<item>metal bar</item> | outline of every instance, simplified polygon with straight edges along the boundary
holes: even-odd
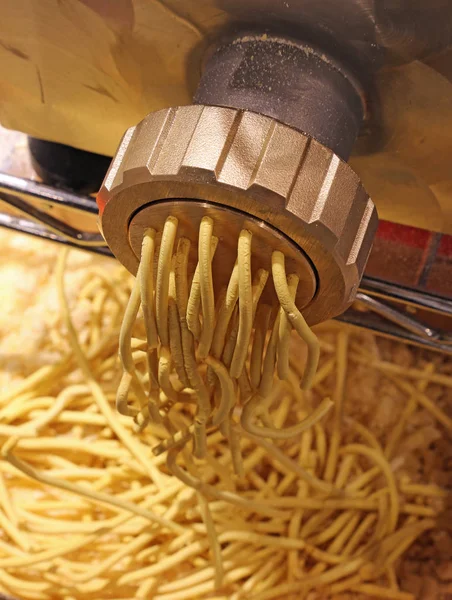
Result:
[[[371,311],[363,312],[350,308],[344,313],[335,318],[338,320],[347,324],[363,329],[372,331],[382,336],[412,344],[447,354],[452,354],[452,346],[448,343],[443,343],[435,339],[427,339],[404,329],[392,322]]]
[[[408,305],[425,308],[434,312],[452,314],[452,299],[447,298],[398,285],[391,282],[373,278],[364,275],[361,282],[360,289],[371,295],[383,298],[389,298],[392,300],[401,302]]]
[[[16,209],[18,211],[28,216],[32,220],[45,226],[51,232],[53,232],[61,237],[78,244],[80,247],[97,246],[106,246],[106,243],[101,235],[96,233],[82,231],[71,226],[45,212],[40,210],[18,197],[12,194],[0,193],[0,199]]]
[[[82,214],[87,214],[97,215],[97,204],[92,198],[79,195],[63,190],[58,190],[49,186],[30,180],[0,173],[0,200],[11,206],[16,210],[30,218],[31,220],[43,225],[51,232],[81,246],[102,246],[106,247],[106,243],[100,233],[84,231],[71,226],[29,203],[30,199],[37,200],[42,203],[53,206],[61,206],[68,210]]]
[[[96,203],[94,199],[89,197],[56,188],[28,179],[14,176],[0,172],[0,198],[5,193],[14,195],[26,199],[35,199],[55,205],[60,205],[70,209],[96,215],[98,211]]]
[[[114,258],[108,246],[104,245],[103,246],[89,245],[82,246],[75,240],[63,237],[34,221],[29,220],[21,217],[17,217],[4,213],[0,213],[0,227],[40,238],[51,242],[55,242],[101,255]]]
[[[377,314],[404,330],[414,335],[416,339],[420,339],[424,341],[436,342],[446,347],[450,346],[449,351],[452,351],[452,336],[437,330],[430,328],[419,321],[400,311],[362,292],[358,292],[356,299]],[[452,302],[449,310],[452,315]]]

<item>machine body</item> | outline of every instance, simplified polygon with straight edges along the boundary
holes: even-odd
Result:
[[[451,263],[447,232],[452,231],[450,191],[450,137],[446,132],[452,116],[450,65],[452,30],[449,3],[439,0],[432,2],[328,2],[251,0],[165,1],[123,0],[113,3],[88,0],[66,3],[53,10],[50,0],[38,3],[7,1],[4,11],[10,35],[0,53],[9,86],[0,106],[1,122],[41,137],[103,154],[112,154],[122,132],[127,130],[98,197],[103,234],[114,253],[132,272],[136,269],[139,237],[149,218],[159,224],[171,208],[196,223],[205,210],[216,216],[224,231],[246,225],[261,233],[261,247],[286,247],[304,284],[299,303],[311,324],[344,312],[356,295],[376,228],[375,202],[381,218],[401,224],[395,235],[395,260],[388,261],[394,239],[378,236],[367,273],[384,279],[389,275],[391,292],[385,282],[365,280],[374,300],[380,298],[426,308],[436,314],[449,311],[447,279],[439,275]],[[89,199],[67,200],[66,194],[3,177],[1,184],[2,199],[16,210],[44,224],[52,239],[60,239],[105,251],[105,245],[84,216],[95,211]],[[400,263],[404,273],[393,266],[409,246],[402,226],[430,228],[429,237],[412,232],[425,246],[419,266],[414,251]],[[435,329],[406,323],[415,335],[449,344]],[[38,226],[5,217],[3,225],[47,236]],[[25,106],[37,119],[33,124],[23,116]],[[71,73],[62,85],[61,73]],[[407,277],[407,268],[418,274]]]

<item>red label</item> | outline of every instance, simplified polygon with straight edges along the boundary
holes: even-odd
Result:
[[[377,237],[383,239],[391,241],[395,241],[401,244],[422,249],[426,247],[431,239],[432,233],[426,230],[409,226],[402,225],[386,221],[380,221],[377,232]]]

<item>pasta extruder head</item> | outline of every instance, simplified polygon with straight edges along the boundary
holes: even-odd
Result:
[[[173,215],[179,218],[180,233],[192,239],[195,250],[199,223],[205,214],[213,217],[220,242],[214,265],[219,286],[228,283],[220,277],[230,273],[235,256],[238,234],[243,227],[253,232],[253,267],[269,266],[271,250],[284,251],[291,270],[299,275],[301,283],[296,301],[309,323],[313,324],[342,313],[354,300],[371,247],[378,220],[375,208],[357,176],[346,162],[356,137],[364,112],[359,86],[341,65],[313,47],[285,38],[263,35],[234,38],[221,46],[209,57],[193,104],[152,113],[125,133],[98,196],[102,232],[113,253],[132,273],[136,273],[144,230],[150,226],[161,232],[166,216]]]

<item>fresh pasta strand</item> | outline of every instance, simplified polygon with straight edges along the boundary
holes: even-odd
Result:
[[[198,261],[189,291],[190,241],[182,237],[177,240],[178,219],[168,217],[163,228],[155,283],[147,281],[146,277],[153,277],[152,263],[155,252],[156,231],[149,229],[144,232],[141,260],[121,332],[121,354],[124,372],[118,391],[118,409],[124,414],[134,417],[139,432],[151,422],[162,423],[164,405],[166,414],[182,398],[173,385],[176,377],[184,387],[190,386],[197,407],[192,429],[185,434],[187,441],[193,436],[195,456],[203,458],[206,452],[206,434],[208,423],[219,428],[230,441],[236,473],[241,472],[236,430],[232,434],[230,424],[238,399],[236,389],[240,390],[241,403],[245,404],[259,381],[259,394],[266,397],[272,389],[275,367],[285,380],[289,375],[289,355],[290,329],[292,325],[307,341],[310,349],[303,385],[308,388],[312,382],[318,359],[318,344],[294,304],[299,278],[293,274],[286,279],[283,253],[274,252],[272,258],[273,280],[276,292],[274,299],[282,305],[273,307],[277,314],[264,358],[264,345],[270,319],[270,308],[259,305],[270,272],[260,268],[252,275],[252,233],[244,228],[239,235],[236,260],[226,289],[215,313],[214,292],[215,275],[212,270],[212,262],[219,240],[214,235],[214,220],[206,216],[200,222],[198,246]],[[146,337],[144,349],[148,356],[149,398],[143,397],[144,390],[138,377],[131,353],[133,320],[137,318],[141,299]],[[311,420],[280,433],[265,427],[261,430],[253,426],[249,417],[256,401],[252,400],[244,407],[243,424],[256,435],[285,438],[311,426]],[[313,424],[325,414],[331,402],[325,400],[314,416]],[[126,403],[130,390],[138,396],[139,405],[136,409]],[[249,356],[252,376],[250,381],[246,362]],[[159,388],[167,400],[158,400]],[[260,325],[254,323],[257,314]],[[255,344],[251,344],[254,329]]]

